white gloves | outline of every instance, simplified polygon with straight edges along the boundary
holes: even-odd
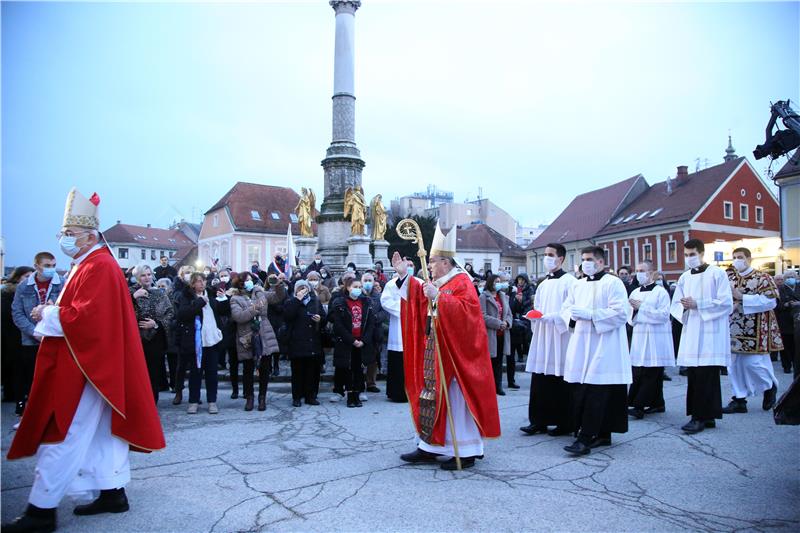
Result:
[[[592,320],[592,316],[593,314],[591,309],[580,307],[574,307],[571,312],[571,316],[573,320]]]
[[[435,300],[438,295],[439,291],[433,284],[429,283],[425,283],[423,287],[423,291],[426,297],[431,300]]]

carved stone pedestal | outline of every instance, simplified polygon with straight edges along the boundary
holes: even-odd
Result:
[[[352,236],[347,239],[348,250],[348,254],[346,258],[346,264],[352,262],[355,264],[357,269],[362,271],[373,267],[373,261],[369,251],[369,246],[371,242],[370,238],[366,236]]]
[[[315,237],[297,237],[295,242],[299,259],[303,260],[307,264],[312,264],[317,248],[317,243],[318,239]]]

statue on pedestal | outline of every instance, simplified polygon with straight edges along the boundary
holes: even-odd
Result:
[[[297,214],[300,231],[302,237],[313,237],[312,223],[317,213],[315,206],[315,196],[313,190],[309,188],[302,187],[300,199],[295,209],[295,213]]]
[[[363,236],[366,222],[366,206],[363,189],[361,186],[347,188],[344,197],[344,218],[350,216],[351,226],[351,235],[356,236]]]
[[[382,204],[382,195],[378,194],[371,200],[372,232],[372,237],[373,241],[379,241],[384,240],[384,237],[387,230],[387,222],[388,216],[385,208]]]

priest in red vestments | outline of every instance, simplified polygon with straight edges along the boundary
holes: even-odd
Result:
[[[445,237],[437,224],[429,260],[433,281],[427,284],[409,274],[396,280],[402,296],[401,313],[406,390],[419,442],[416,451],[401,456],[402,460],[412,463],[434,463],[439,456],[450,456],[450,460],[440,463],[443,469],[454,470],[458,467],[454,457],[457,450],[463,468],[473,467],[476,458],[482,458],[484,453],[483,438],[499,438],[500,427],[494,380],[482,312],[471,278],[455,262],[456,228]],[[397,272],[405,272],[403,259],[395,252],[392,262]],[[448,414],[443,387],[447,387],[450,410]],[[444,376],[440,374],[437,357],[441,357]],[[451,441],[454,432],[458,450]],[[436,340],[431,336],[435,327]]]
[[[97,194],[88,200],[73,188],[68,195],[60,241],[61,250],[75,260],[57,304],[36,307],[31,317],[37,324],[34,334],[42,338],[29,401],[8,454],[10,460],[37,454],[36,474],[25,513],[2,529],[9,532],[52,531],[56,526],[56,509],[64,495],[99,497],[90,503],[76,506],[73,513],[80,515],[127,511],[129,507],[124,487],[130,480],[129,450],[148,452],[166,447],[162,427],[154,404],[137,324],[128,289],[119,267],[107,247],[100,242]]]

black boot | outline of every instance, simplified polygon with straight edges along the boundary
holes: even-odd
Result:
[[[722,413],[726,414],[743,413],[747,413],[747,403],[746,399],[741,399],[733,397],[731,401],[727,406],[722,409]]]
[[[259,395],[258,400],[258,405],[257,409],[260,411],[265,411],[266,409],[266,395]]]
[[[358,400],[358,393],[348,392],[347,393],[347,407],[349,408],[353,408],[357,407],[356,401],[357,402]]]
[[[762,408],[765,412],[771,409],[775,406],[777,393],[778,389],[776,384],[774,382],[771,389],[764,392],[763,397]]]
[[[29,503],[26,511],[12,522],[2,526],[2,531],[12,533],[48,533],[56,530],[56,508],[46,509],[37,507]]]
[[[129,511],[129,505],[124,488],[117,488],[119,489],[102,490],[99,497],[90,504],[76,506],[73,511],[75,515],[92,515],[104,513],[120,513]]]

